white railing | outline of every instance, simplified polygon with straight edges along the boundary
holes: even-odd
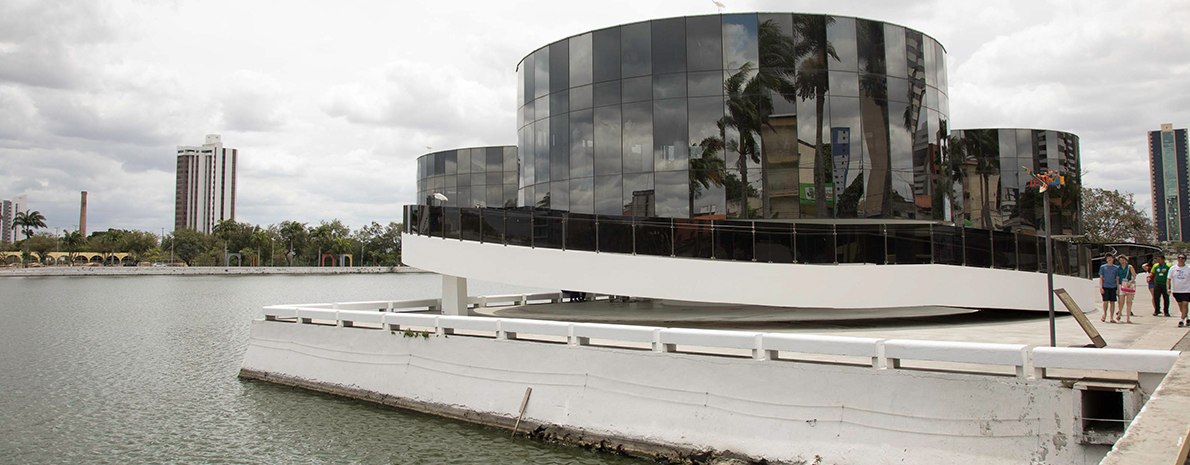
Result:
[[[485,337],[504,340],[523,340],[564,343],[574,346],[597,346],[627,349],[646,348],[655,352],[680,352],[716,356],[749,356],[756,360],[786,360],[808,355],[813,361],[842,362],[832,358],[839,356],[869,360],[874,369],[924,368],[905,366],[904,362],[938,362],[990,368],[975,373],[996,374],[990,367],[1013,368],[1018,378],[1044,378],[1050,369],[1097,370],[1139,374],[1143,378],[1164,377],[1177,359],[1179,352],[1171,351],[1037,347],[1013,344],[928,341],[756,332],[675,328],[503,318],[437,315],[396,310],[436,306],[436,300],[365,302],[332,304],[267,306],[262,309],[266,320],[401,331]],[[522,301],[547,299],[552,294],[516,296]],[[496,296],[498,302],[514,296]],[[321,308],[334,304],[337,308]]]
[[[367,301],[279,305],[266,307],[266,311],[287,312],[282,318],[295,318],[294,312],[299,309],[348,310],[362,310],[398,312],[436,311],[441,309],[441,299],[421,299],[419,300],[389,301]],[[545,293],[517,294],[468,297],[468,303],[470,308],[481,308],[499,306],[526,305],[541,303],[559,303],[564,298],[561,292],[547,292]]]

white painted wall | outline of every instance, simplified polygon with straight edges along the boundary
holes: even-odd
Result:
[[[1099,462],[1108,448],[1078,445],[1073,436],[1078,395],[1058,380],[1029,380],[1021,378],[735,358],[464,337],[411,338],[381,330],[275,322],[254,321],[243,367],[312,381],[359,388],[372,392],[514,417],[526,387],[534,388],[525,416],[533,421],[656,443],[731,450],[772,460],[802,461],[856,465],[896,463],[935,464],[971,463],[988,464],[1082,464]]]
[[[1036,310],[1047,311],[1046,274],[946,265],[826,265],[776,264],[618,254],[507,246],[403,234],[403,261],[410,266],[447,275],[534,287],[675,300],[807,308],[877,308],[934,306]],[[1098,303],[1097,284],[1091,280],[1055,275],[1055,288],[1065,288],[1086,312]],[[1055,309],[1061,313],[1067,310],[1054,298]]]

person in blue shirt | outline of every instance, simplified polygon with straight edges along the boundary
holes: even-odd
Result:
[[[1117,293],[1120,282],[1121,274],[1121,270],[1114,262],[1114,256],[1108,253],[1105,257],[1105,262],[1099,269],[1101,292],[1103,303],[1101,322],[1108,321],[1107,319],[1110,315],[1110,323],[1117,323],[1116,311]],[[1109,310],[1109,302],[1110,304],[1110,313]]]

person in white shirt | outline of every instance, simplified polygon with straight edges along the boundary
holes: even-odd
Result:
[[[1180,313],[1179,327],[1190,326],[1190,319],[1188,319],[1187,308],[1190,303],[1190,265],[1186,265],[1186,254],[1178,254],[1177,262],[1175,266],[1170,267],[1167,277],[1170,287],[1171,292],[1176,300]]]

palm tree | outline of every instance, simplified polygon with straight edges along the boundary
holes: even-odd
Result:
[[[81,232],[77,231],[72,232],[68,231],[61,242],[66,246],[68,255],[68,262],[69,266],[73,266],[78,250],[86,240],[82,236]]]
[[[998,134],[995,130],[965,130],[961,138],[952,138],[951,143],[952,150],[961,151],[963,160],[977,164],[975,172],[980,178],[981,210],[981,227],[985,229],[993,229],[990,201],[990,176],[999,174],[1000,164],[998,154],[999,141]]]
[[[25,266],[25,258],[28,254],[28,240],[33,234],[34,230],[39,229],[46,228],[45,217],[38,211],[30,211],[26,210],[25,212],[19,212],[15,214],[13,225],[14,231],[19,228],[25,236],[25,250],[22,256],[22,266]]]
[[[827,27],[835,22],[833,18],[807,15],[795,15],[793,23],[795,43],[794,57],[799,62],[794,86],[798,97],[803,100],[814,99],[816,115],[814,182],[815,196],[815,217],[828,218],[831,213],[827,210],[825,185],[833,170],[831,156],[826,152],[822,137],[823,130],[826,94],[829,88],[829,82],[827,72],[829,60],[840,60],[833,46],[826,38]]]

